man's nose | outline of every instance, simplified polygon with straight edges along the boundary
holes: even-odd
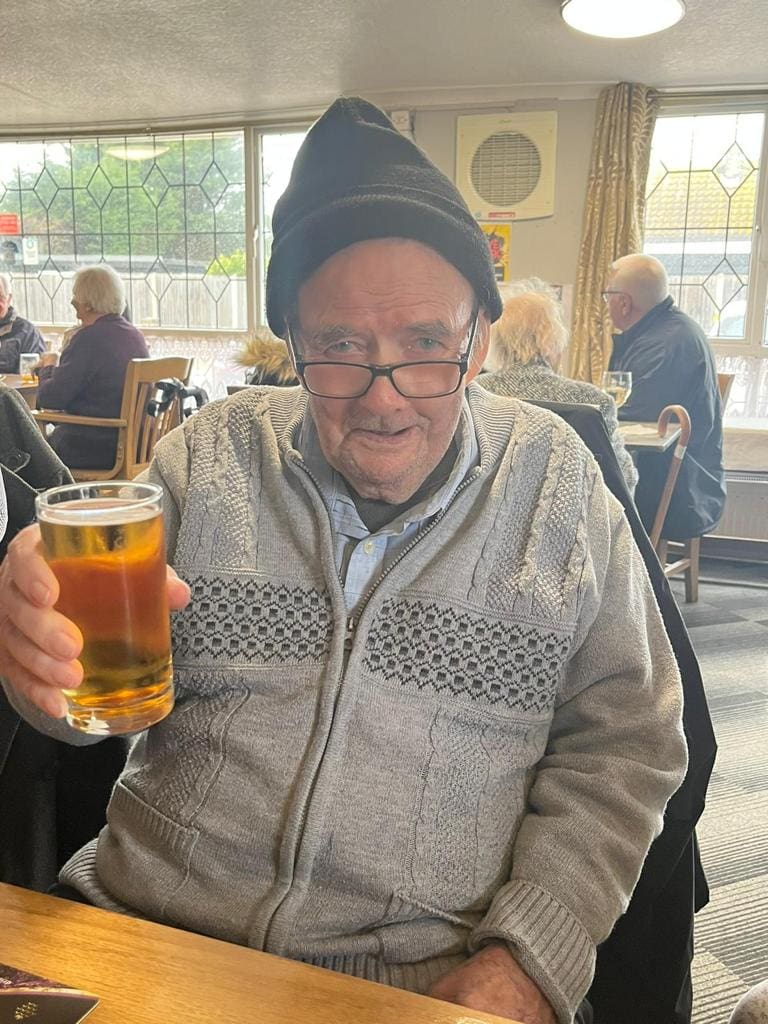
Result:
[[[376,376],[367,393],[358,400],[367,410],[381,414],[401,409],[409,401],[398,392],[389,378],[384,376]]]

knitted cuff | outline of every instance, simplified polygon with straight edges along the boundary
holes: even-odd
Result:
[[[547,997],[561,1024],[571,1024],[574,1012],[586,993],[594,973],[596,950],[594,944],[585,930],[568,909],[547,892],[536,885],[520,880],[513,880],[498,891],[484,919],[471,935],[469,943],[470,952],[474,952],[490,940],[506,941],[518,963]]]

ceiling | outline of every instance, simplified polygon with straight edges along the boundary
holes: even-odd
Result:
[[[659,87],[760,85],[768,82],[768,20],[765,0],[688,0],[688,15],[669,31],[643,39],[615,41],[589,37],[569,29],[559,17],[559,0],[227,0],[223,3],[198,0],[4,0],[1,39],[4,58],[0,67],[0,132],[26,127],[157,123],[211,116],[284,112],[288,115],[321,109],[338,94],[362,94],[389,107],[480,104],[522,86],[547,86],[542,95],[561,95],[568,86],[592,87],[624,79]]]

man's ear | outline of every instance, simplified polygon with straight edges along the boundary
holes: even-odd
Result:
[[[474,340],[468,368],[465,377],[466,384],[470,382],[479,372],[483,366],[488,354],[490,343],[490,324],[487,314],[482,308],[478,315]]]

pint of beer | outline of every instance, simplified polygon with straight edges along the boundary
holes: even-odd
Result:
[[[56,609],[75,623],[83,633],[84,647],[80,657],[85,675],[79,688],[63,691],[68,703],[67,722],[81,731],[103,735],[140,731],[165,717],[173,707],[173,694],[169,612],[166,589],[166,565],[160,488],[153,484],[113,481],[69,485],[53,488],[38,496],[36,503],[45,556],[61,587]]]

